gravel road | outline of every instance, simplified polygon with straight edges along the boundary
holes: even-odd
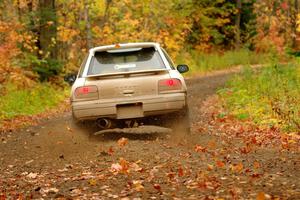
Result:
[[[111,133],[94,136],[95,129],[79,128],[71,124],[71,113],[65,113],[54,118],[42,121],[38,126],[30,127],[4,135],[0,144],[0,199],[124,199],[237,199],[300,199],[300,175],[299,152],[283,152],[268,148],[259,148],[254,152],[243,154],[232,150],[241,146],[244,142],[238,139],[229,141],[216,134],[209,134],[194,132],[190,135],[178,133],[147,133],[141,134]],[[208,76],[188,79],[190,113],[192,124],[209,121],[199,111],[205,100],[216,92],[218,88],[222,87],[231,75],[226,73]],[[246,171],[252,169],[251,173]]]

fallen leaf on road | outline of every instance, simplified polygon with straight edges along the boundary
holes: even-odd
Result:
[[[258,178],[262,176],[263,175],[255,173],[250,176],[253,178]]]
[[[181,166],[178,170],[178,176],[180,177],[184,176],[184,172],[182,167]]]
[[[125,173],[129,173],[129,162],[122,158],[120,158],[120,164],[122,167],[122,172]]]
[[[253,167],[256,169],[260,168],[260,163],[256,161],[253,163]]]
[[[216,144],[215,140],[210,140],[207,145],[209,149],[210,148],[211,149],[215,149],[216,148]]]
[[[153,185],[154,189],[155,189],[159,191],[161,191],[161,186],[159,184],[155,184]]]
[[[240,152],[244,154],[246,154],[250,153],[252,149],[250,149],[252,148],[248,145],[242,148],[240,148]]]
[[[155,174],[159,172],[158,167],[156,166],[154,167],[150,170],[148,180],[149,182],[153,180],[155,176]]]
[[[265,200],[265,193],[263,192],[259,192],[256,197],[256,200]]]
[[[111,146],[108,150],[108,154],[111,155],[113,155],[114,151],[112,147]]]
[[[123,137],[124,138],[119,139],[117,142],[120,147],[123,147],[128,144],[128,139]]]
[[[28,174],[27,177],[33,179],[35,179],[36,178],[38,174],[36,173],[32,173],[32,172]]]
[[[115,163],[111,165],[110,171],[116,175],[116,174],[121,173],[125,173],[125,174],[129,173],[129,162],[122,158],[121,157],[119,163]]]
[[[207,164],[207,170],[211,171],[212,170],[214,169],[214,166],[209,164]]]
[[[104,180],[105,179],[105,175],[101,174],[97,176],[97,179],[100,180]]]
[[[73,130],[68,126],[66,127],[69,132],[73,132]]]
[[[144,186],[142,185],[142,181],[140,180],[136,180],[138,181],[133,181],[133,189],[139,192],[143,190],[144,190]]]
[[[40,193],[41,191],[42,195],[44,192],[44,194],[53,193],[58,193],[59,189],[55,188],[47,188],[45,189],[41,189]]]
[[[136,163],[132,163],[130,166],[131,169],[136,172],[140,172],[144,169],[142,168]]]
[[[216,160],[216,166],[220,168],[223,168],[225,166],[224,162],[218,160],[217,162]]]
[[[171,172],[170,172],[166,174],[170,181],[171,181],[175,178],[176,174],[177,173]]]
[[[116,164],[112,164],[110,170],[112,172],[115,174],[119,173],[122,169],[122,166],[118,163],[114,163]]]
[[[194,149],[196,152],[205,152],[206,150],[207,149],[199,145],[196,145]]]
[[[97,180],[93,179],[92,179],[88,181],[91,186],[93,186],[97,185]]]
[[[242,163],[238,163],[240,164],[233,165],[231,168],[233,172],[237,172],[240,173],[243,169],[244,168]]]
[[[118,199],[119,196],[114,194],[110,194],[110,192],[107,196],[111,199]]]
[[[71,194],[75,196],[75,195],[79,195],[83,193],[82,192],[81,190],[76,188],[77,189],[72,189],[71,192]]]
[[[26,161],[25,164],[27,165],[33,162],[35,160],[28,160],[30,161]]]

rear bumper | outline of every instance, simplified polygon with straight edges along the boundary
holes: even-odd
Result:
[[[81,120],[91,120],[99,118],[123,119],[132,118],[138,118],[150,116],[166,114],[171,112],[178,111],[182,109],[186,106],[186,93],[171,93],[169,94],[164,94],[152,96],[134,97],[119,99],[112,101],[111,99],[107,100],[96,100],[90,101],[72,102],[72,109],[73,115],[76,119]]]

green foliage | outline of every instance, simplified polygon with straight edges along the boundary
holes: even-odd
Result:
[[[242,49],[234,51],[229,51],[222,53],[201,53],[196,51],[192,51],[189,54],[185,53],[180,54],[176,59],[177,63],[185,63],[189,65],[191,69],[191,73],[207,72],[209,71],[226,69],[230,68],[234,66],[244,65],[263,64],[270,62],[269,55],[265,54],[257,54],[253,52],[246,49]]]
[[[188,38],[189,43],[193,45],[197,50],[204,51],[209,49],[213,46],[231,45],[232,41],[234,37],[234,19],[236,12],[236,7],[235,3],[229,1],[219,0],[215,1],[207,0],[197,1],[199,0],[193,0],[192,3],[191,13],[192,23],[193,24],[191,33]]]
[[[233,78],[228,84],[226,88],[219,91],[220,96],[224,99],[224,103],[231,113],[237,117],[242,119],[249,118],[258,124],[279,127],[284,129],[287,131],[297,131],[300,127],[300,105],[299,101],[300,97],[300,72],[298,68],[299,62],[287,65],[273,65],[270,67],[264,68],[259,72],[251,70],[250,68],[245,68],[243,73]]]
[[[30,70],[38,74],[41,81],[44,81],[49,79],[50,77],[58,75],[62,72],[63,68],[63,65],[61,61],[54,59],[49,59],[51,58],[45,59],[40,59],[35,55],[28,53],[26,53],[22,59],[19,59],[18,64],[18,65],[27,70]]]
[[[291,51],[287,52],[287,54],[295,57],[300,58],[300,51]]]
[[[62,70],[63,65],[62,64],[59,60],[53,59],[45,59],[47,60],[43,60],[43,64],[34,66],[33,69],[33,71],[38,73],[40,76],[40,78],[42,81],[47,80],[52,76],[59,75]]]
[[[0,120],[13,118],[17,116],[23,116],[37,114],[45,111],[50,108],[55,107],[59,103],[65,99],[68,94],[68,91],[60,89],[54,87],[49,84],[44,83],[42,84],[37,84],[34,88],[30,89],[25,89],[19,90],[16,86],[12,84],[8,84],[2,92],[4,93],[0,100]]]
[[[6,33],[10,30],[17,30],[14,42],[18,44],[18,49],[21,53],[20,57],[25,54],[25,65],[30,67],[29,69],[39,74],[43,81],[62,72],[77,71],[83,58],[91,46],[97,46],[109,44],[145,41],[159,42],[168,52],[172,56],[176,58],[183,47],[193,49],[192,58],[197,70],[221,69],[231,65],[254,63],[245,50],[230,55],[224,55],[219,63],[214,62],[221,55],[213,54],[208,56],[201,52],[215,52],[215,50],[227,51],[234,48],[238,49],[242,47],[264,53],[274,52],[281,56],[284,54],[286,46],[296,47],[297,36],[295,29],[295,3],[288,1],[286,6],[266,0],[259,1],[251,0],[242,0],[241,6],[234,0],[142,0],[131,0],[121,1],[109,0],[87,1],[51,0],[46,2],[42,1],[27,1],[23,0],[11,2],[7,0],[3,0],[0,4],[0,21],[9,22],[10,26],[5,26],[1,32]],[[236,60],[245,58],[245,56],[250,58],[244,62]],[[259,57],[253,53],[254,59]],[[201,60],[207,60],[204,64]],[[61,62],[64,66],[62,70]]]
[[[264,64],[284,57],[288,46],[291,50],[291,56],[299,56],[299,49],[296,49],[299,36],[296,31],[297,21],[297,1],[281,1],[277,2],[266,0],[259,1],[253,0],[242,0],[241,6],[234,0],[128,0],[124,1],[106,0],[98,0],[72,1],[68,0],[30,1],[20,0],[16,1],[2,0],[0,4],[0,72],[0,84],[5,85],[9,81],[28,92],[30,87],[38,81],[37,74],[41,81],[47,81],[61,86],[63,73],[74,72],[78,70],[83,57],[91,46],[97,46],[109,44],[145,41],[159,42],[173,58],[177,57],[177,63],[185,63],[189,65],[193,73],[224,69],[237,65]],[[229,51],[234,48],[238,49],[243,47],[261,53],[260,55],[245,49]],[[240,118],[247,118],[248,115],[240,114]],[[188,53],[181,53],[184,49],[189,49]],[[210,53],[218,50],[223,53]]]

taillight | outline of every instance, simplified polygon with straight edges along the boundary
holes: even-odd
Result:
[[[182,88],[182,84],[180,80],[175,78],[170,78],[172,79],[164,79],[159,81],[158,86],[159,92],[164,92],[177,90],[181,90]]]
[[[77,99],[92,100],[97,99],[99,98],[98,93],[98,91],[97,86],[82,86],[84,87],[80,87],[76,88],[75,93],[75,98]]]

